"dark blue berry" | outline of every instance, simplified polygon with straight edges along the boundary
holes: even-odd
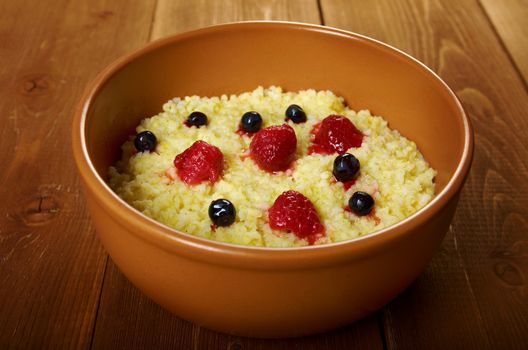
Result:
[[[147,151],[149,152],[155,150],[157,144],[157,140],[155,135],[150,131],[143,131],[136,135],[135,139],[134,140],[134,145],[137,151],[139,152],[143,152]]]
[[[207,116],[203,113],[198,111],[193,111],[188,117],[186,121],[186,125],[190,127],[191,126],[195,126],[199,128],[200,126],[207,125],[208,121],[208,120]]]
[[[261,129],[262,123],[262,118],[260,114],[254,111],[244,113],[241,119],[240,124],[240,128],[245,131],[251,133],[256,132]]]
[[[301,107],[295,104],[292,104],[287,108],[285,113],[286,117],[286,118],[291,120],[295,123],[297,124],[306,122],[307,118],[305,113]]]
[[[367,192],[358,191],[353,194],[349,200],[348,204],[351,210],[356,214],[360,216],[366,215],[370,213],[374,206],[374,200]]]
[[[232,224],[235,220],[236,215],[236,211],[234,206],[229,200],[223,199],[218,199],[213,201],[212,201],[209,207],[208,213],[210,218],[215,225],[220,226],[228,226]]]
[[[336,180],[343,182],[349,181],[355,178],[359,172],[360,168],[360,163],[358,159],[354,155],[347,153],[337,156],[334,161],[333,168],[333,174]]]

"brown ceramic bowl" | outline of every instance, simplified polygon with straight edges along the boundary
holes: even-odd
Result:
[[[121,59],[102,72],[87,92],[76,114],[73,127],[73,151],[85,190],[88,206],[97,232],[105,248],[126,277],[144,293],[180,317],[205,327],[234,334],[261,337],[280,337],[304,335],[327,330],[350,323],[380,308],[408,286],[421,273],[439,245],[453,217],[459,193],[470,167],[473,142],[469,121],[455,95],[438,76],[422,64],[405,54],[380,42],[346,31],[306,24],[274,22],[246,22],[216,26],[176,35],[153,43]],[[239,93],[260,86],[277,85],[291,91],[310,88],[331,90],[344,97],[351,109],[370,109],[374,114],[384,116],[392,126],[416,143],[426,158],[437,171],[435,198],[425,208],[400,223],[370,235],[348,241],[320,246],[284,249],[239,246],[206,240],[169,228],[143,215],[116,196],[106,183],[108,167],[120,157],[120,146],[134,130],[141,119],[159,113],[164,102],[176,96],[195,95],[206,96]]]

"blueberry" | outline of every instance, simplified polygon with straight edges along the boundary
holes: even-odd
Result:
[[[209,207],[208,213],[210,218],[215,225],[220,226],[228,226],[232,224],[235,220],[236,215],[236,211],[234,206],[229,200],[223,199],[218,199],[213,201],[212,201]]]
[[[360,163],[358,159],[354,155],[346,153],[336,157],[334,161],[333,168],[333,174],[336,179],[341,182],[349,181],[355,178],[359,172],[360,168]]]
[[[285,113],[286,117],[286,118],[291,120],[295,123],[297,124],[306,122],[307,118],[305,113],[301,107],[295,104],[292,104],[287,108]]]
[[[186,125],[190,127],[191,126],[195,126],[199,128],[200,126],[207,125],[208,121],[207,115],[203,113],[198,111],[193,111],[188,117],[186,121]]]
[[[260,114],[254,111],[244,113],[241,119],[240,124],[240,128],[245,131],[248,132],[253,133],[251,132],[256,132],[261,129],[262,123],[262,118]]]
[[[374,206],[374,200],[367,192],[358,191],[353,194],[349,200],[348,204],[351,210],[356,214],[360,216],[366,215],[370,213]]]
[[[135,139],[134,140],[134,145],[138,152],[152,151],[156,148],[157,142],[156,136],[150,131],[143,131],[136,135]]]

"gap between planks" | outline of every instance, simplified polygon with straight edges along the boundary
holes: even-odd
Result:
[[[95,309],[95,316],[90,337],[90,340],[89,349],[93,349],[93,344],[95,337],[96,329],[96,325],[98,320],[99,310],[101,303],[104,288],[105,282],[107,279],[107,269],[109,262],[109,257],[108,252],[107,254],[105,250],[105,259],[103,271],[103,275],[102,282],[100,286],[99,294],[97,298],[97,305]]]
[[[159,3],[159,0],[155,0],[155,2],[153,8],[152,17],[149,30],[148,36],[148,40],[149,42],[153,41],[153,33],[157,12],[158,7]]]

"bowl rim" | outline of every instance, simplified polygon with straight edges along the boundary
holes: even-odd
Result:
[[[267,269],[307,268],[315,265],[320,266],[339,262],[345,259],[358,259],[386,247],[391,243],[406,236],[412,230],[432,217],[456,197],[466,178],[471,165],[473,153],[473,129],[460,101],[456,95],[442,79],[427,66],[405,52],[372,38],[352,32],[327,26],[289,21],[240,21],[213,25],[168,36],[151,42],[119,58],[102,70],[86,89],[78,105],[73,119],[72,138],[72,145],[75,162],[88,190],[92,193],[98,205],[103,207],[121,225],[138,237],[167,251],[179,254],[191,259],[205,260],[219,264],[250,268]],[[425,206],[410,216],[397,223],[375,232],[348,240],[320,245],[281,248],[239,245],[207,239],[179,231],[148,217],[121,199],[98,174],[92,163],[86,146],[85,133],[86,116],[92,102],[110,78],[133,60],[159,48],[193,37],[225,31],[251,29],[259,27],[271,27],[288,30],[314,31],[330,35],[344,36],[396,55],[423,70],[435,80],[453,101],[461,117],[464,131],[464,147],[456,169],[444,188]]]

